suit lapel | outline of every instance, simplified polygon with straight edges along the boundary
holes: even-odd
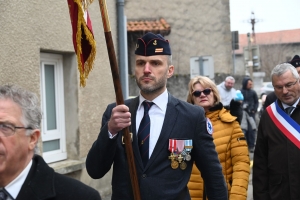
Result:
[[[55,197],[54,180],[54,172],[44,161],[39,155],[35,155],[32,160],[32,165],[28,175],[24,183],[21,188],[21,189],[16,199],[17,200],[22,199],[39,200],[43,199],[54,198]]]
[[[130,103],[129,106],[129,110],[131,114],[131,123],[130,130],[133,135],[133,140],[132,144],[133,152],[135,159],[141,168],[143,168],[143,165],[141,157],[139,152],[137,136],[136,123],[136,114],[139,103],[139,97],[135,97]]]
[[[157,157],[159,157],[161,151],[163,151],[163,146],[164,148],[166,144],[165,143],[169,141],[170,137],[170,135],[174,127],[174,124],[176,124],[176,121],[178,116],[178,112],[176,108],[176,106],[178,102],[179,101],[170,94],[168,94],[168,102],[165,116],[161,132],[159,137],[152,154],[147,165],[145,170],[152,164]]]

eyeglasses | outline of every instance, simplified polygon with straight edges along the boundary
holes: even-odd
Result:
[[[192,93],[194,95],[192,96],[199,97],[200,97],[202,92],[203,92],[204,95],[209,95],[211,93],[211,89],[207,88],[209,89],[205,89],[202,91],[197,90]]]
[[[274,87],[276,90],[280,90],[280,92],[283,88],[290,89],[298,82],[298,78],[295,82],[291,82],[286,84],[283,86],[274,86]]]
[[[32,130],[32,128],[30,127],[18,127],[10,124],[4,123],[0,123],[0,137],[7,137],[15,134],[16,130],[17,129],[21,129]]]

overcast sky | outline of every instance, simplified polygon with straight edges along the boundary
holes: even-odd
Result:
[[[296,29],[300,29],[300,0],[230,0],[230,9],[231,27],[231,31],[239,31],[239,34],[244,33],[252,32],[252,26],[250,20],[252,17],[251,12],[254,12],[254,16],[256,20],[255,27],[255,32],[270,32],[274,31]]]

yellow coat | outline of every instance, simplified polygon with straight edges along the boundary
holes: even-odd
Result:
[[[222,109],[207,112],[205,117],[209,118],[212,123],[213,127],[213,135],[214,141],[220,162],[222,166],[222,169],[227,186],[229,195],[228,199],[233,200],[247,200],[247,193],[248,183],[250,171],[250,162],[248,149],[245,137],[235,117],[231,115],[229,111],[222,107]],[[203,200],[203,180],[200,176],[200,173],[195,164],[193,166],[192,172],[188,186],[191,197],[192,200]]]

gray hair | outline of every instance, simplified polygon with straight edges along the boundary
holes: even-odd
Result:
[[[271,78],[272,80],[273,76],[280,76],[286,72],[288,71],[292,71],[291,72],[294,77],[294,78],[299,79],[299,75],[295,67],[292,65],[288,63],[283,63],[278,65],[272,70],[271,74]]]
[[[29,127],[33,129],[40,129],[41,120],[42,118],[42,114],[40,108],[39,100],[37,96],[33,93],[20,87],[13,85],[2,85],[4,86],[0,86],[0,99],[7,99],[11,100],[20,106],[22,113],[21,121],[25,127]],[[32,134],[27,132],[27,136],[28,135]]]
[[[235,81],[234,77],[230,76],[227,76],[225,79],[225,81],[230,80],[234,81],[235,83]]]

